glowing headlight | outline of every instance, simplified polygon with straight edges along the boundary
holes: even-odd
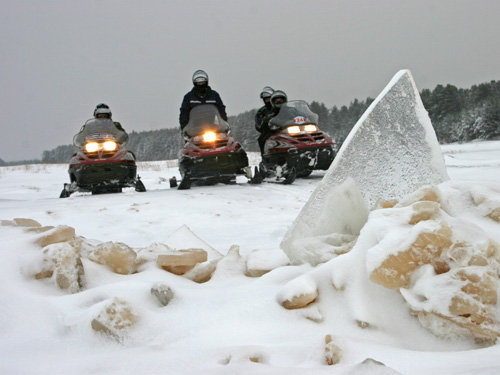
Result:
[[[105,141],[103,144],[103,149],[106,151],[113,151],[117,149],[117,145],[115,141]]]
[[[90,142],[85,144],[85,151],[90,153],[95,152],[97,152],[99,148],[99,146],[97,142]]]
[[[205,132],[203,135],[203,141],[206,142],[214,142],[216,139],[216,133],[214,132]]]
[[[304,126],[304,130],[307,132],[316,132],[318,129],[319,128],[315,125],[309,124]]]
[[[298,126],[291,126],[287,128],[287,132],[290,134],[296,134],[300,133],[300,127]]]

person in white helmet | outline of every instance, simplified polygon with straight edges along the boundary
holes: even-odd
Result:
[[[108,105],[104,103],[101,103],[96,105],[96,107],[94,111],[94,117],[97,118],[106,118],[111,119],[112,115],[112,113]],[[114,121],[115,126],[120,130],[125,132],[125,131],[120,123]]]
[[[182,130],[186,126],[189,120],[189,114],[192,108],[201,104],[212,104],[217,107],[222,118],[227,122],[227,115],[225,109],[225,107],[219,94],[208,85],[208,76],[206,72],[202,70],[196,70],[192,76],[193,88],[184,97],[180,109],[179,122]]]
[[[264,146],[266,141],[273,133],[269,128],[269,121],[279,113],[282,104],[287,102],[287,97],[286,93],[280,90],[275,90],[270,97],[270,101],[271,109],[263,116],[260,129],[261,134],[258,140],[260,149],[262,155],[264,152]]]
[[[255,129],[260,133],[261,133],[257,140],[262,154],[266,136],[267,131],[269,130],[262,127],[264,119],[272,112],[271,100],[271,96],[275,90],[269,86],[265,86],[262,90],[260,96],[264,103],[264,105],[257,112],[255,116]]]

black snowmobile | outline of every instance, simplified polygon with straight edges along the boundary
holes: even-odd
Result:
[[[146,191],[144,184],[136,174],[136,161],[134,153],[123,148],[128,140],[128,136],[126,132],[117,128],[111,119],[103,118],[95,118],[87,121],[77,135],[73,139],[73,143],[80,149],[70,158],[69,167],[70,184],[65,183],[59,198],[67,198],[75,191],[89,192],[93,194],[121,192],[123,187],[135,187],[135,191],[142,192]]]
[[[218,183],[235,183],[237,174],[243,174],[250,178],[251,169],[249,168],[247,155],[239,143],[230,136],[230,128],[228,123],[222,119],[216,106],[211,104],[203,104],[195,107],[191,110],[188,124],[182,129],[185,143],[179,154],[179,169],[182,179],[177,189],[189,189],[192,183],[200,185],[206,185]]]
[[[311,174],[313,170],[327,170],[334,159],[337,149],[336,144],[329,135],[318,128],[318,115],[310,110],[306,102],[300,100],[283,103],[278,114],[269,121],[269,129],[275,133],[266,140],[261,162],[255,175],[267,181],[288,184],[292,184],[296,177],[306,177]]]

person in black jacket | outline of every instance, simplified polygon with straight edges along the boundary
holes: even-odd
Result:
[[[186,126],[189,121],[189,114],[192,108],[201,104],[212,104],[217,107],[222,118],[227,122],[227,116],[224,105],[220,96],[215,90],[212,90],[208,84],[208,74],[202,70],[196,70],[192,77],[193,89],[184,96],[180,110],[179,121],[182,130]]]
[[[266,134],[270,131],[267,127],[265,128],[262,127],[264,118],[272,112],[271,100],[271,96],[274,91],[271,87],[267,86],[262,89],[262,91],[259,97],[263,100],[264,104],[257,112],[255,116],[255,127],[257,131],[261,133],[258,139],[258,143],[262,154],[265,141],[267,138]]]
[[[270,120],[278,114],[280,110],[282,104],[287,102],[287,97],[286,93],[280,90],[275,90],[272,94],[270,98],[271,109],[263,116],[260,129],[261,133],[259,137],[259,145],[261,149],[261,154],[264,154],[264,147],[266,140],[274,133],[269,129],[269,124]]]

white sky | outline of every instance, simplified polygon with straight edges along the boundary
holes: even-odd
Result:
[[[6,161],[40,157],[43,150],[70,143],[84,121],[90,118],[96,103],[105,102],[111,106],[114,119],[121,122],[129,132],[178,126],[178,112],[183,95],[191,88],[191,74],[200,67],[208,72],[211,86],[220,93],[230,116],[260,106],[259,91],[266,85],[285,90],[291,99],[320,100],[328,106],[348,104],[354,98],[375,97],[399,69],[407,68],[411,70],[419,88],[433,88],[439,83],[468,87],[473,84],[500,79],[500,51],[498,47],[500,2],[496,0],[469,1],[461,0],[360,0],[348,1],[326,0],[305,1],[285,0],[154,1],[104,0],[25,0],[21,1],[1,0],[0,22],[0,157]]]

